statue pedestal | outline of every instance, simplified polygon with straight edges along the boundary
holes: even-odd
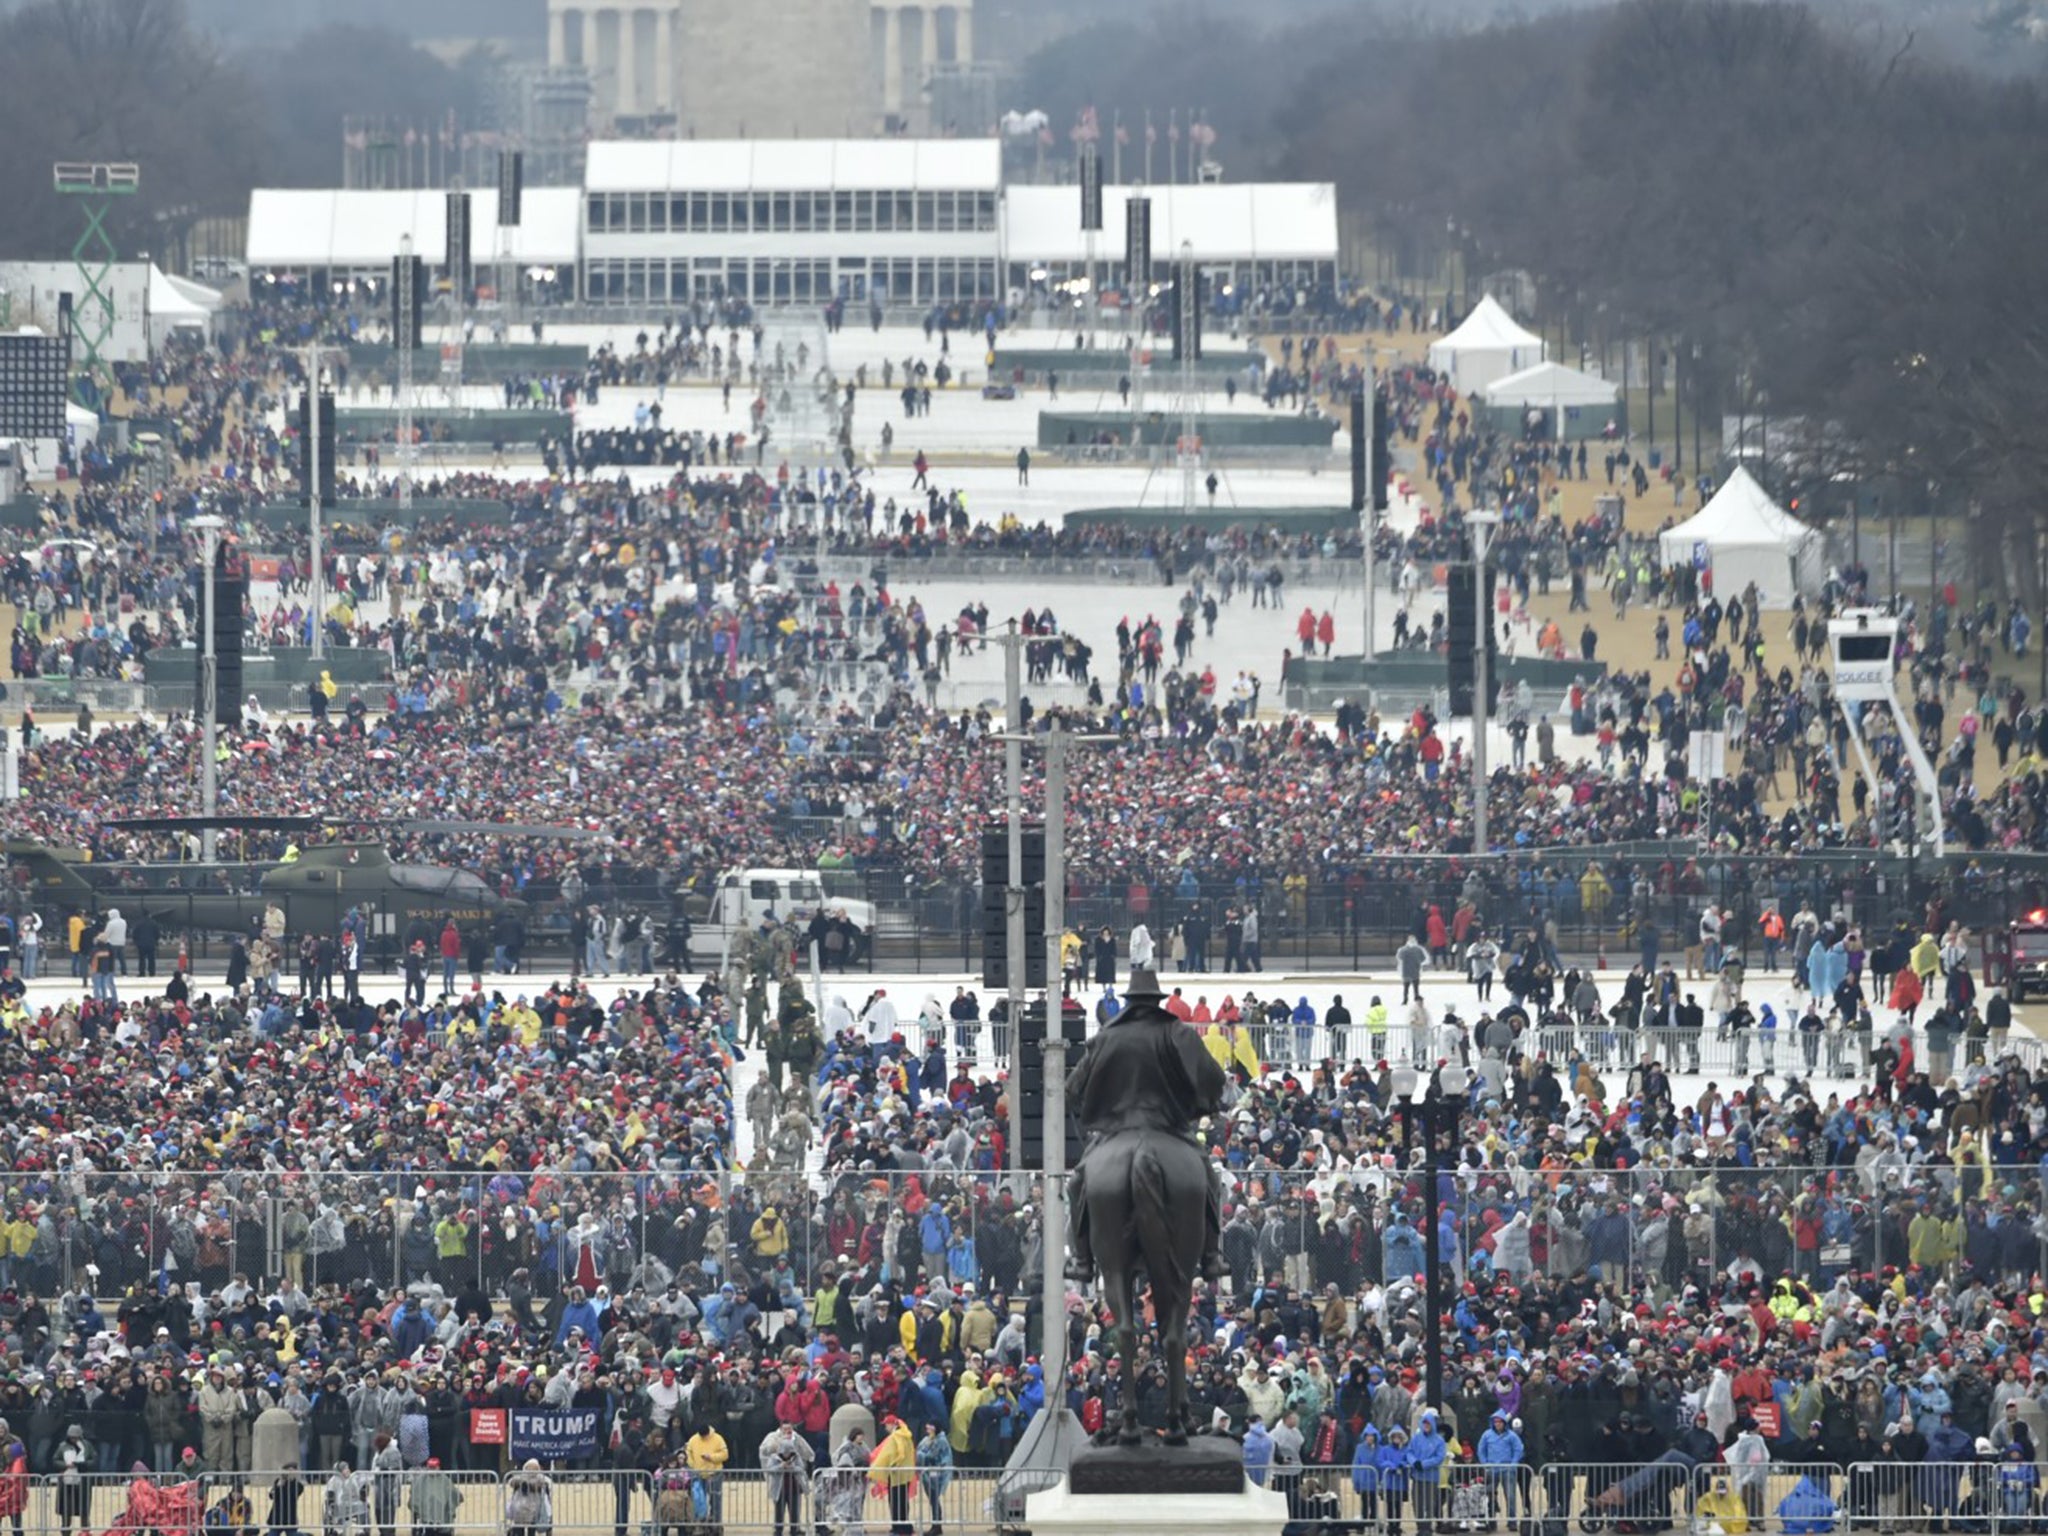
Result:
[[[1112,1530],[1118,1536],[1183,1536],[1187,1533],[1228,1533],[1232,1536],[1278,1536],[1287,1519],[1286,1499],[1280,1493],[1252,1485],[1243,1473],[1241,1446],[1227,1438],[1196,1437],[1186,1448],[1170,1448],[1153,1439],[1138,1447],[1088,1447],[1077,1453],[1064,1480],[1056,1488],[1027,1497],[1024,1524],[1033,1536],[1070,1532],[1096,1536]]]

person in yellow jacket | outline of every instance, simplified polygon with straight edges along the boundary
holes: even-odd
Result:
[[[750,1241],[761,1260],[769,1264],[787,1253],[790,1243],[788,1230],[776,1207],[769,1206],[764,1208],[750,1229]]]
[[[1748,1512],[1740,1496],[1735,1492],[1726,1476],[1717,1476],[1707,1493],[1701,1496],[1696,1507],[1697,1523],[1702,1528],[1718,1525],[1727,1536],[1746,1536],[1749,1529]]]
[[[951,1410],[948,1439],[958,1457],[969,1453],[971,1446],[971,1431],[974,1414],[992,1395],[982,1383],[979,1373],[972,1369],[963,1371]]]
[[[894,1415],[883,1419],[883,1433],[870,1458],[871,1489],[887,1498],[892,1536],[912,1536],[912,1492],[916,1479],[916,1449],[907,1425]]]
[[[1063,975],[1078,979],[1082,972],[1082,941],[1078,932],[1070,927],[1063,932],[1061,940],[1061,965]]]
[[[1939,944],[1933,934],[1924,932],[1909,953],[1909,966],[1922,983],[1924,990],[1934,977],[1938,976],[1941,969]]]
[[[716,1528],[722,1520],[722,1474],[729,1458],[729,1448],[723,1437],[708,1421],[700,1425],[685,1445],[686,1463],[702,1484],[707,1493],[709,1522]]]

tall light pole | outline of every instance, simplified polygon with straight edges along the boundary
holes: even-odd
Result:
[[[1491,606],[1486,580],[1489,535],[1500,520],[1499,512],[1479,509],[1466,515],[1473,547],[1475,604],[1475,685],[1473,689],[1473,748],[1472,753],[1473,855],[1483,858],[1490,848],[1489,831],[1488,737],[1492,682],[1488,648],[1491,622]]]
[[[1044,1081],[1042,1212],[1042,1334],[1040,1362],[1046,1400],[1044,1409],[1032,1419],[1008,1460],[999,1487],[1005,1495],[1027,1494],[1057,1485],[1085,1437],[1077,1419],[1065,1406],[1066,1336],[1064,1309],[1067,1220],[1065,1150],[1067,1057],[1063,1031],[1065,991],[1061,967],[1061,942],[1064,930],[1064,826],[1068,752],[1073,745],[1116,742],[1115,735],[1077,735],[1056,724],[1044,735],[1046,980],[1042,1061]],[[1006,749],[1021,752],[1021,734],[1005,735]],[[1021,946],[1012,950],[1012,965],[1017,964]]]
[[[1439,1220],[1440,1138],[1455,1138],[1470,1082],[1469,1068],[1449,1062],[1434,1073],[1425,1074],[1412,1067],[1397,1068],[1389,1075],[1393,1107],[1402,1119],[1405,1146],[1419,1127],[1423,1137],[1425,1278],[1424,1344],[1426,1371],[1426,1408],[1443,1411],[1443,1344]]]
[[[208,515],[193,519],[190,526],[201,538],[201,604],[202,620],[199,697],[201,722],[201,813],[207,820],[201,831],[203,862],[214,863],[217,853],[217,830],[211,823],[218,810],[217,719],[217,686],[215,640],[215,577],[224,520]]]
[[[310,558],[308,576],[309,605],[311,610],[310,635],[310,658],[316,667],[325,658],[324,611],[325,586],[322,543],[321,502],[322,467],[320,455],[325,408],[321,390],[321,350],[316,344],[305,349],[303,359],[308,400],[306,458]]]
[[[1065,1134],[1066,1130],[1066,1044],[1063,1032],[1065,993],[1062,958],[1064,927],[1064,838],[1068,752],[1073,745],[1111,743],[1120,739],[1113,735],[1077,735],[1056,724],[1044,737],[1045,846],[1046,1014],[1043,1056],[1045,1087],[1043,1236],[1045,1317],[1041,1359],[1049,1406],[1055,1383],[1064,1381],[1066,1337],[1060,1297],[1064,1294],[1066,1246]]]

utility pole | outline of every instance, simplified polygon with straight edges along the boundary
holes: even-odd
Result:
[[[203,861],[211,865],[217,858],[217,830],[211,821],[218,813],[217,715],[217,690],[215,636],[215,575],[224,521],[211,515],[194,519],[191,525],[200,535],[202,564],[201,585],[202,627],[200,669],[201,761],[201,812],[207,820],[201,831]]]
[[[308,403],[306,459],[308,484],[310,566],[308,576],[310,619],[310,657],[316,667],[324,658],[324,570],[322,544],[321,501],[322,466],[320,457],[325,411],[320,382],[321,352],[316,344],[305,349],[304,365]]]
[[[1490,637],[1491,606],[1486,578],[1489,534],[1500,519],[1498,512],[1475,511],[1466,518],[1471,531],[1475,572],[1475,685],[1473,689],[1473,747],[1472,751],[1473,855],[1484,858],[1489,848],[1488,722],[1493,681],[1487,648]]]
[[[1027,991],[1025,899],[1023,876],[1023,724],[1021,666],[1024,640],[1013,617],[998,641],[1005,649],[1005,783],[1008,852],[1005,909],[1007,949],[1006,1006],[1013,1062]],[[1022,1141],[1017,1094],[1008,1094],[1010,1169],[1022,1170]]]
[[[1067,1059],[1063,1027],[1065,991],[1061,968],[1061,940],[1064,930],[1064,825],[1068,749],[1075,744],[1117,741],[1112,735],[1076,736],[1057,724],[1045,735],[1046,1022],[1043,1050],[1045,1101],[1043,1135],[1045,1167],[1041,1184],[1042,1316],[1040,1361],[1046,1396],[1046,1407],[1031,1420],[1005,1466],[999,1486],[999,1497],[1033,1493],[1059,1485],[1085,1437],[1077,1419],[1064,1405],[1066,1372],[1065,1277],[1067,1221],[1065,1152]],[[1013,751],[1021,749],[1020,734],[1012,730],[1005,743]],[[1013,968],[1022,945],[1012,943]]]
[[[1384,479],[1386,468],[1375,463],[1377,407],[1376,358],[1372,344],[1368,341],[1363,406],[1360,423],[1363,436],[1364,493],[1360,510],[1364,585],[1363,600],[1364,636],[1363,656],[1369,665],[1375,654],[1376,556],[1374,549],[1377,518],[1377,488],[1374,478],[1376,472]]]
[[[393,340],[397,363],[396,429],[398,456],[398,502],[401,513],[409,513],[412,505],[413,453],[412,399],[414,351],[420,340],[414,328],[416,274],[414,268],[414,249],[411,235],[402,236],[395,279]]]
[[[1045,1102],[1044,1148],[1045,1164],[1042,1240],[1046,1305],[1041,1357],[1050,1405],[1054,1383],[1064,1381],[1066,1340],[1062,1306],[1056,1303],[1064,1295],[1067,1222],[1065,1149],[1067,1060],[1063,1026],[1066,991],[1062,965],[1062,943],[1064,932],[1064,832],[1069,748],[1075,745],[1116,742],[1116,735],[1075,735],[1057,724],[1045,737],[1045,807],[1046,1023],[1044,1052]]]

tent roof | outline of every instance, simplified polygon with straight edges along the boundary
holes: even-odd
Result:
[[[185,299],[209,314],[218,310],[225,301],[225,295],[218,290],[179,275],[158,273],[166,284]],[[154,288],[152,294],[152,306],[156,305]]]
[[[405,235],[412,236],[415,253],[433,267],[446,261],[446,192],[439,190],[310,190],[257,188],[251,194],[246,257],[250,268],[285,267],[387,268]],[[573,265],[578,261],[582,194],[575,187],[529,187],[524,192],[520,227],[501,230],[497,227],[497,196],[495,188],[470,192],[474,261],[484,264],[500,254],[511,262]]]
[[[1001,141],[989,139],[889,139],[598,141],[588,145],[584,189],[590,192],[810,190],[997,190],[1001,181]]]
[[[1618,387],[1610,381],[1555,362],[1543,362],[1483,386],[1474,392],[1487,403],[1496,406],[1612,406],[1619,397]]]
[[[152,264],[148,276],[148,299],[150,312],[153,317],[174,323],[204,323],[212,312],[212,308],[187,295],[173,279]]]
[[[1453,351],[1464,349],[1497,349],[1542,348],[1541,338],[1521,327],[1512,315],[1488,293],[1457,328],[1439,341],[1431,350],[1441,347]]]
[[[1692,517],[1663,534],[1667,547],[1687,548],[1702,541],[1710,546],[1772,545],[1795,550],[1816,537],[1816,531],[1781,509],[1740,465],[1733,470],[1704,508]]]
[[[1104,261],[1124,226],[1126,204],[1134,194],[1152,198],[1151,250],[1155,261],[1175,260],[1183,240],[1191,244],[1196,261],[1335,260],[1339,250],[1335,186],[1328,183],[1212,183],[1147,187],[1104,186],[1104,231],[1094,236],[1095,260]],[[1081,229],[1079,199],[1073,186],[1010,186],[1004,191],[1004,253],[1006,261],[1077,263],[1088,259],[1089,239]]]

